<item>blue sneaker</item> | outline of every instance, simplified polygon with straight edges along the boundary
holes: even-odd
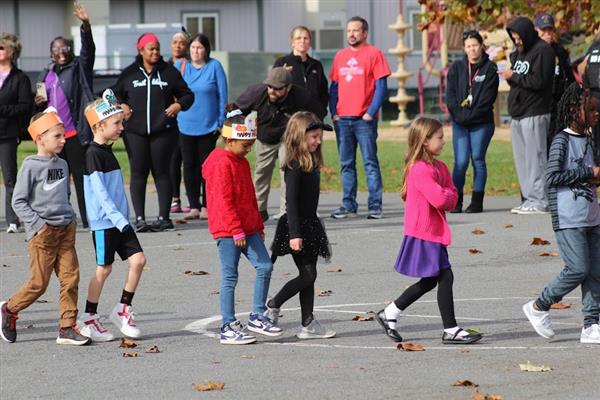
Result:
[[[351,217],[355,217],[357,216],[356,211],[350,211],[344,208],[345,207],[340,207],[331,214],[331,217],[335,219],[342,219]]]
[[[274,321],[263,315],[261,315],[254,313],[250,313],[248,321],[248,330],[264,335],[269,336],[279,336],[283,334],[282,329],[274,323]]]
[[[257,341],[256,337],[248,334],[243,331],[243,326],[240,321],[237,320],[225,325],[221,328],[220,337],[220,343],[227,345],[243,345],[253,343]]]

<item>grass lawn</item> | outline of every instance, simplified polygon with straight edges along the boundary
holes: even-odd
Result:
[[[511,143],[502,141],[492,141],[487,154],[488,181],[486,187],[486,193],[492,195],[519,195],[518,181],[514,167]],[[378,141],[379,147],[378,151],[385,191],[390,192],[398,191],[401,183],[403,165],[406,149],[406,142],[390,141]],[[335,141],[329,140],[324,142],[323,148],[326,165],[322,170],[321,187],[322,191],[341,191],[341,185],[339,175],[339,166],[337,150]],[[114,144],[114,151],[124,173],[126,182],[129,182],[129,165],[123,141],[120,140]],[[34,144],[29,140],[21,144],[18,149],[18,161],[19,165],[26,156],[36,152]],[[359,186],[359,191],[367,191],[362,161],[359,155],[357,163]],[[453,159],[452,144],[448,142],[441,158],[452,171]],[[466,186],[464,190],[466,194],[470,193],[472,180],[472,170],[469,168]],[[279,174],[274,173],[272,186],[279,187]],[[255,153],[251,152],[248,157],[253,167]]]

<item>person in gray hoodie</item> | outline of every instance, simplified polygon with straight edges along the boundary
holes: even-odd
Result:
[[[83,345],[91,343],[90,339],[81,335],[76,326],[79,276],[79,266],[75,246],[76,223],[74,210],[69,202],[69,172],[67,162],[57,156],[65,146],[64,126],[53,106],[34,116],[28,130],[37,146],[37,154],[26,158],[18,174],[12,200],[12,207],[19,218],[24,222],[29,249],[31,274],[29,280],[12,296],[6,301],[0,302],[1,329],[0,334],[3,340],[11,343],[17,341],[16,322],[19,312],[34,303],[46,290],[51,276],[55,272],[60,282],[60,311],[59,332],[56,340],[57,344]]]

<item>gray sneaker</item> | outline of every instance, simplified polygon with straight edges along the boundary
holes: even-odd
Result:
[[[265,305],[266,305],[266,311],[262,314],[266,317],[273,321],[274,325],[278,325],[278,320],[280,316],[280,308],[272,308],[268,306],[268,304],[271,299],[272,298],[268,298]]]
[[[529,202],[526,200],[519,205],[515,207],[513,207],[510,211],[511,214],[517,214],[525,207],[529,206]]]
[[[76,346],[87,345],[93,341],[91,339],[82,335],[74,323],[71,327],[61,328],[59,329],[59,333],[55,343],[59,344],[76,345]]]
[[[300,339],[322,339],[331,338],[335,336],[336,332],[332,330],[328,330],[321,326],[321,325],[315,318],[308,326],[304,327],[303,326],[296,336]]]
[[[352,218],[357,216],[357,215],[356,211],[352,211],[348,210],[343,207],[340,207],[331,214],[331,217],[335,219],[339,219]]]

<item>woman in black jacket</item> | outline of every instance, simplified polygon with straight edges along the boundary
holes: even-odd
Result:
[[[30,81],[26,74],[16,67],[16,63],[21,51],[21,44],[15,35],[3,32],[0,36],[0,165],[2,169],[4,184],[6,189],[5,202],[5,211],[8,233],[17,233],[19,226],[19,221],[11,206],[11,201],[17,174],[17,147],[20,141],[20,133],[27,126],[33,103]]]
[[[145,33],[138,39],[137,48],[139,53],[134,62],[123,70],[113,90],[122,103],[125,115],[125,131],[123,136],[130,164],[131,174],[130,193],[136,217],[136,231],[141,232],[175,230],[169,215],[172,190],[169,174],[169,165],[171,156],[177,145],[178,131],[176,116],[179,111],[188,109],[194,101],[194,96],[177,70],[164,61],[160,53],[160,44],[157,37],[151,33]],[[159,214],[157,221],[150,225],[145,222],[145,197],[148,172],[152,172],[158,194]]]
[[[292,74],[292,84],[306,88],[310,92],[314,99],[318,101],[324,109],[327,109],[328,103],[328,83],[321,62],[309,56],[308,53],[311,47],[311,34],[309,29],[304,26],[298,26],[292,29],[290,37],[292,51],[291,53],[276,60],[273,67],[278,67],[285,66]]]
[[[499,80],[496,66],[484,51],[482,36],[476,31],[468,31],[463,36],[465,57],[454,62],[450,67],[447,78],[446,102],[452,117],[452,137],[454,153],[453,181],[458,191],[459,198],[453,213],[462,213],[463,190],[467,168],[471,158],[474,171],[474,179],[471,203],[464,212],[471,213],[482,212],[485,185],[487,180],[486,153],[495,129],[493,107],[498,91]]]

